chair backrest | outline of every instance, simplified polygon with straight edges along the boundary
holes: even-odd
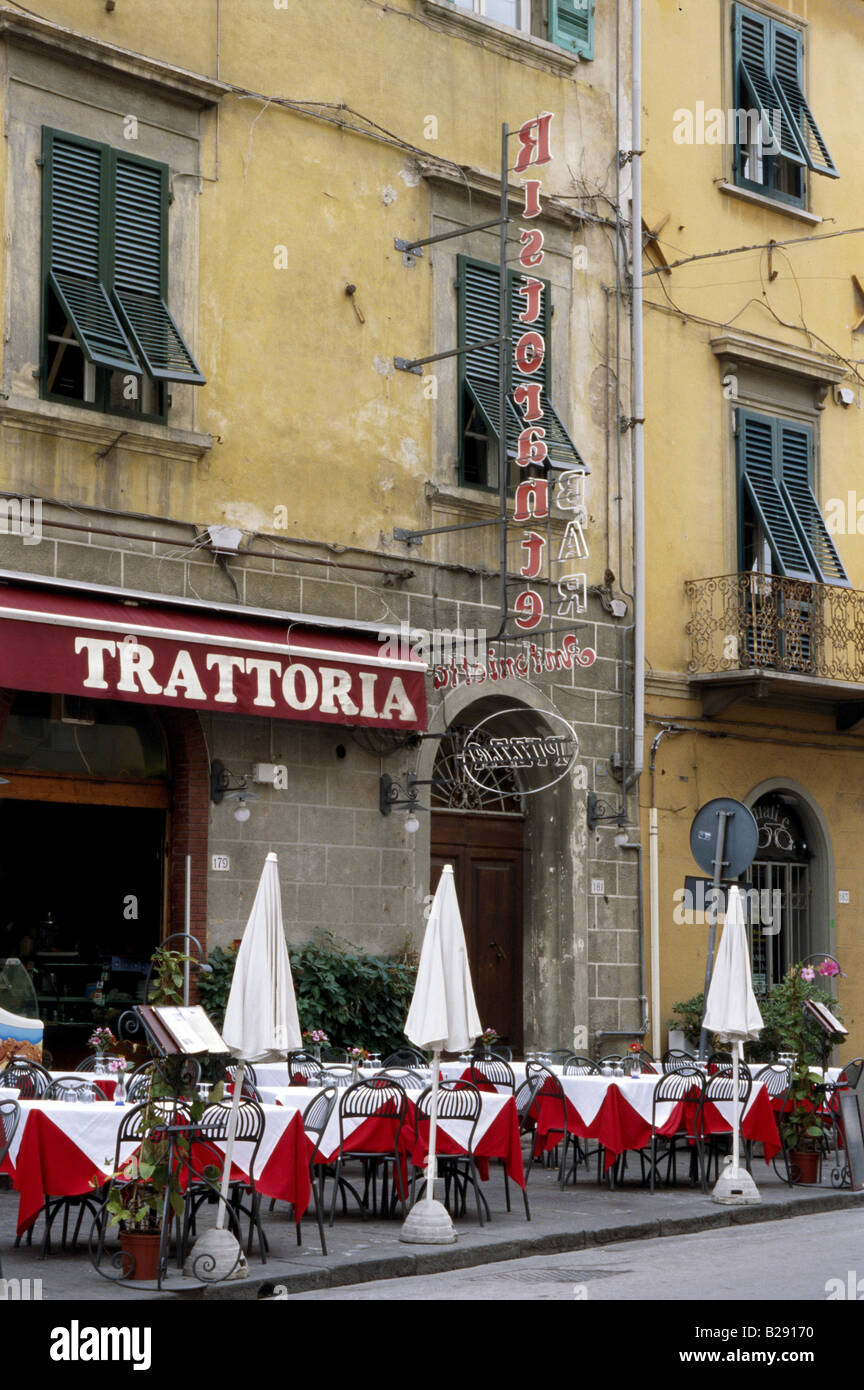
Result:
[[[413,1071],[405,1067],[391,1066],[386,1066],[376,1072],[372,1080],[376,1082],[387,1081],[392,1081],[408,1090],[423,1090],[424,1081]]]
[[[668,1050],[663,1053],[661,1064],[664,1074],[673,1071],[681,1069],[692,1069],[696,1060],[693,1056],[685,1052],[677,1050]]]
[[[259,1103],[253,1098],[242,1095],[236,1110],[235,1142],[258,1145],[263,1137],[265,1125],[265,1117]],[[220,1142],[227,1141],[231,1113],[234,1108],[232,1098],[208,1105],[196,1127],[205,1138]]]
[[[322,1066],[316,1059],[300,1060],[294,1059],[289,1065],[289,1072],[292,1084],[304,1084],[310,1081],[315,1084],[322,1075]]]
[[[512,1049],[497,1043],[494,1048],[490,1050],[489,1056],[493,1059],[501,1060],[510,1063],[512,1060]],[[479,1044],[475,1044],[473,1051],[473,1056],[475,1060],[483,1060],[486,1054],[483,1046]]]
[[[85,1058],[75,1069],[78,1073],[92,1073],[98,1070],[107,1070],[107,1064],[112,1061],[119,1061],[126,1065],[127,1059],[119,1054],[105,1054],[94,1054]]]
[[[20,1100],[38,1099],[43,1097],[52,1080],[49,1072],[37,1063],[24,1058],[14,1056],[0,1076],[0,1082],[5,1088],[18,1089]]]
[[[349,1061],[347,1049],[332,1047],[325,1047],[321,1049],[321,1060],[325,1063],[330,1063],[343,1064]]]
[[[790,1068],[785,1064],[777,1063],[763,1065],[753,1076],[753,1082],[762,1082],[770,1096],[777,1097],[785,1094],[790,1084]]]
[[[406,1067],[410,1069],[428,1069],[429,1064],[426,1058],[416,1049],[408,1048],[402,1048],[385,1058],[382,1064],[384,1068],[393,1066],[400,1067]]]
[[[362,1080],[344,1089],[339,1108],[340,1120],[354,1118],[367,1118],[374,1115],[386,1118],[403,1118],[407,1112],[407,1097],[402,1087],[392,1082],[382,1085],[376,1085],[371,1081]]]
[[[529,1078],[526,1074],[526,1079],[520,1084],[515,1093],[515,1103],[519,1120],[520,1132],[524,1132],[527,1126],[531,1110],[543,1083],[543,1078],[533,1075]]]
[[[735,1093],[734,1078],[731,1073],[723,1071],[709,1077],[705,1088],[704,1097],[705,1103],[734,1099]],[[738,1085],[738,1099],[744,1105],[749,1099],[752,1087],[752,1078],[748,1069],[744,1069],[739,1072]]]
[[[223,1078],[226,1084],[232,1082],[234,1069],[239,1065],[239,1059],[229,1058],[226,1062],[226,1070]],[[244,1062],[244,1080],[250,1081],[253,1085],[258,1086],[258,1079],[254,1066],[248,1062]]]
[[[470,1082],[474,1085],[492,1084],[497,1087],[501,1086],[508,1087],[511,1093],[515,1094],[515,1081],[514,1074],[509,1062],[503,1058],[494,1055],[489,1059],[479,1060],[473,1057],[470,1064],[469,1075]]]
[[[610,1065],[615,1066],[624,1064],[624,1057],[620,1054],[609,1054],[599,1059],[598,1066],[601,1070],[604,1065]]]
[[[714,1051],[707,1057],[707,1065],[710,1070],[712,1067],[723,1068],[731,1066],[733,1062],[733,1058],[731,1053],[724,1051]]]
[[[840,1086],[847,1085],[851,1090],[856,1090],[864,1067],[864,1058],[859,1057],[845,1064],[843,1067],[838,1080]]]
[[[4,1161],[13,1139],[19,1122],[21,1113],[19,1103],[14,1099],[0,1100],[0,1165]]]
[[[302,1117],[304,1131],[314,1142],[313,1152],[310,1156],[310,1162],[313,1162],[318,1152],[323,1135],[339,1097],[337,1087],[329,1086],[318,1092],[306,1105]]]
[[[107,1098],[105,1094],[96,1083],[80,1076],[71,1075],[53,1080],[44,1094],[44,1100],[87,1102],[105,1102]]]
[[[654,1109],[660,1102],[681,1101],[695,1105],[701,1102],[705,1089],[705,1078],[703,1072],[695,1067],[678,1066],[664,1073],[654,1088],[653,1103]]]
[[[572,1048],[560,1048],[556,1049],[537,1049],[549,1058],[553,1065],[561,1065],[572,1055]]]
[[[454,1080],[440,1082],[438,1090],[438,1115],[444,1118],[457,1119],[476,1122],[482,1111],[482,1097],[480,1091],[473,1085],[464,1081]],[[430,1086],[425,1089],[416,1101],[416,1112],[419,1117],[425,1118],[429,1116],[432,1102],[433,1088]]]
[[[595,1075],[600,1073],[600,1065],[591,1059],[577,1054],[570,1054],[564,1062],[563,1071],[565,1075]]]
[[[317,1079],[322,1086],[334,1086],[340,1088],[346,1088],[352,1085],[354,1078],[353,1068],[349,1065],[327,1065],[321,1069]]]

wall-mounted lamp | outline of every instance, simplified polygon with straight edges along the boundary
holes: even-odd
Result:
[[[245,776],[241,778],[231,773],[220,760],[214,760],[211,765],[210,784],[210,797],[212,802],[217,805],[221,803],[227,793],[233,791],[243,792],[247,786],[247,780]]]
[[[626,818],[626,814],[623,808],[615,809],[592,792],[588,792],[586,808],[586,820],[589,831],[595,830],[598,824],[605,823],[616,824],[622,831]]]
[[[406,773],[404,788],[387,773],[381,775],[379,786],[379,809],[382,815],[389,815],[395,809],[404,810],[406,814],[405,830],[409,833],[417,833],[420,823],[415,812],[429,810],[419,803],[417,788],[422,785],[431,786],[440,786],[451,785],[452,779],[437,778],[419,779],[412,773]]]

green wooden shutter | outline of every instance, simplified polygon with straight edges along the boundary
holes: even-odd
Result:
[[[781,486],[775,420],[739,408],[737,441],[740,486],[744,495],[748,496],[771,549],[774,560],[781,575],[809,580],[817,578],[803,546],[792,513],[792,503]]]
[[[736,4],[734,16],[734,52],[736,68],[736,92],[745,92],[759,115],[765,130],[770,129],[775,146],[788,159],[801,166],[807,162],[805,152],[794,123],[790,121],[773,75],[772,21]]]
[[[45,129],[43,133],[43,260],[47,290],[53,291],[88,362],[138,375],[142,372],[127,336],[108,295],[104,281],[106,242],[106,167],[105,148]]]
[[[205,380],[165,302],[167,215],[167,168],[117,154],[114,186],[113,295],[137,350],[149,373],[154,379],[203,384]]]
[[[808,167],[815,172],[835,178],[839,176],[824,139],[815,121],[802,89],[803,46],[800,33],[773,20],[772,29],[774,83],[787,121],[793,128]]]
[[[849,581],[812,489],[812,432],[810,428],[779,420],[775,422],[782,481],[781,486],[797,524],[805,549],[809,556],[815,573],[823,583],[849,586]]]
[[[495,337],[499,332],[499,273],[497,267],[460,255],[458,259],[459,315],[458,338],[461,346]],[[459,356],[460,384],[467,392],[479,412],[490,435],[497,439],[499,416],[499,349],[497,344],[492,343],[477,351]]]
[[[561,47],[579,53],[584,59],[594,59],[594,0],[549,0],[549,40]]]

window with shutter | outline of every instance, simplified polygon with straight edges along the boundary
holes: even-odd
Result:
[[[460,462],[460,480],[464,485],[497,488],[499,421],[498,348],[494,342],[459,357],[460,436],[462,443]],[[458,259],[458,333],[460,346],[495,338],[499,331],[499,272],[496,266],[461,255]],[[546,431],[549,465],[554,468],[585,468],[585,464],[549,398],[552,359],[550,285],[543,280],[543,318],[538,326],[546,345],[544,362],[543,419],[538,422]],[[513,397],[512,352],[508,352],[508,379],[506,427],[509,459],[515,459],[523,419]],[[508,271],[508,318],[513,345],[527,327],[517,319],[525,304],[513,287],[526,277],[520,272]]]
[[[846,573],[825,523],[812,486],[813,437],[811,427],[739,409],[737,425],[738,466],[740,486],[739,513],[743,570],[759,564],[763,540],[768,545],[775,571],[783,576],[828,584],[849,585]]]
[[[43,395],[106,411],[164,419],[163,380],[202,383],[204,379],[166,305],[167,168],[66,133],[46,128],[43,132],[43,358],[41,376]]]
[[[584,59],[592,59],[594,55],[594,0],[549,0],[549,40],[561,47],[579,53]]]
[[[839,176],[802,90],[803,48],[801,32],[737,3],[733,9],[734,88],[737,123],[735,154],[735,182],[780,200],[803,206],[805,169],[835,177]]]

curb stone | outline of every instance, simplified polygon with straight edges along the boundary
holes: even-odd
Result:
[[[371,1281],[437,1273],[548,1254],[645,1239],[663,1238],[768,1221],[774,1221],[860,1207],[864,1194],[838,1191],[808,1198],[749,1207],[721,1209],[696,1216],[617,1225],[604,1228],[545,1234],[534,1238],[462,1247],[456,1246],[408,1255],[401,1252],[388,1256],[357,1260],[327,1270],[299,1271],[252,1279],[230,1288],[207,1287],[187,1293],[186,1298],[212,1300],[243,1300],[272,1299],[275,1287],[289,1294],[309,1292],[316,1289],[347,1287]]]

